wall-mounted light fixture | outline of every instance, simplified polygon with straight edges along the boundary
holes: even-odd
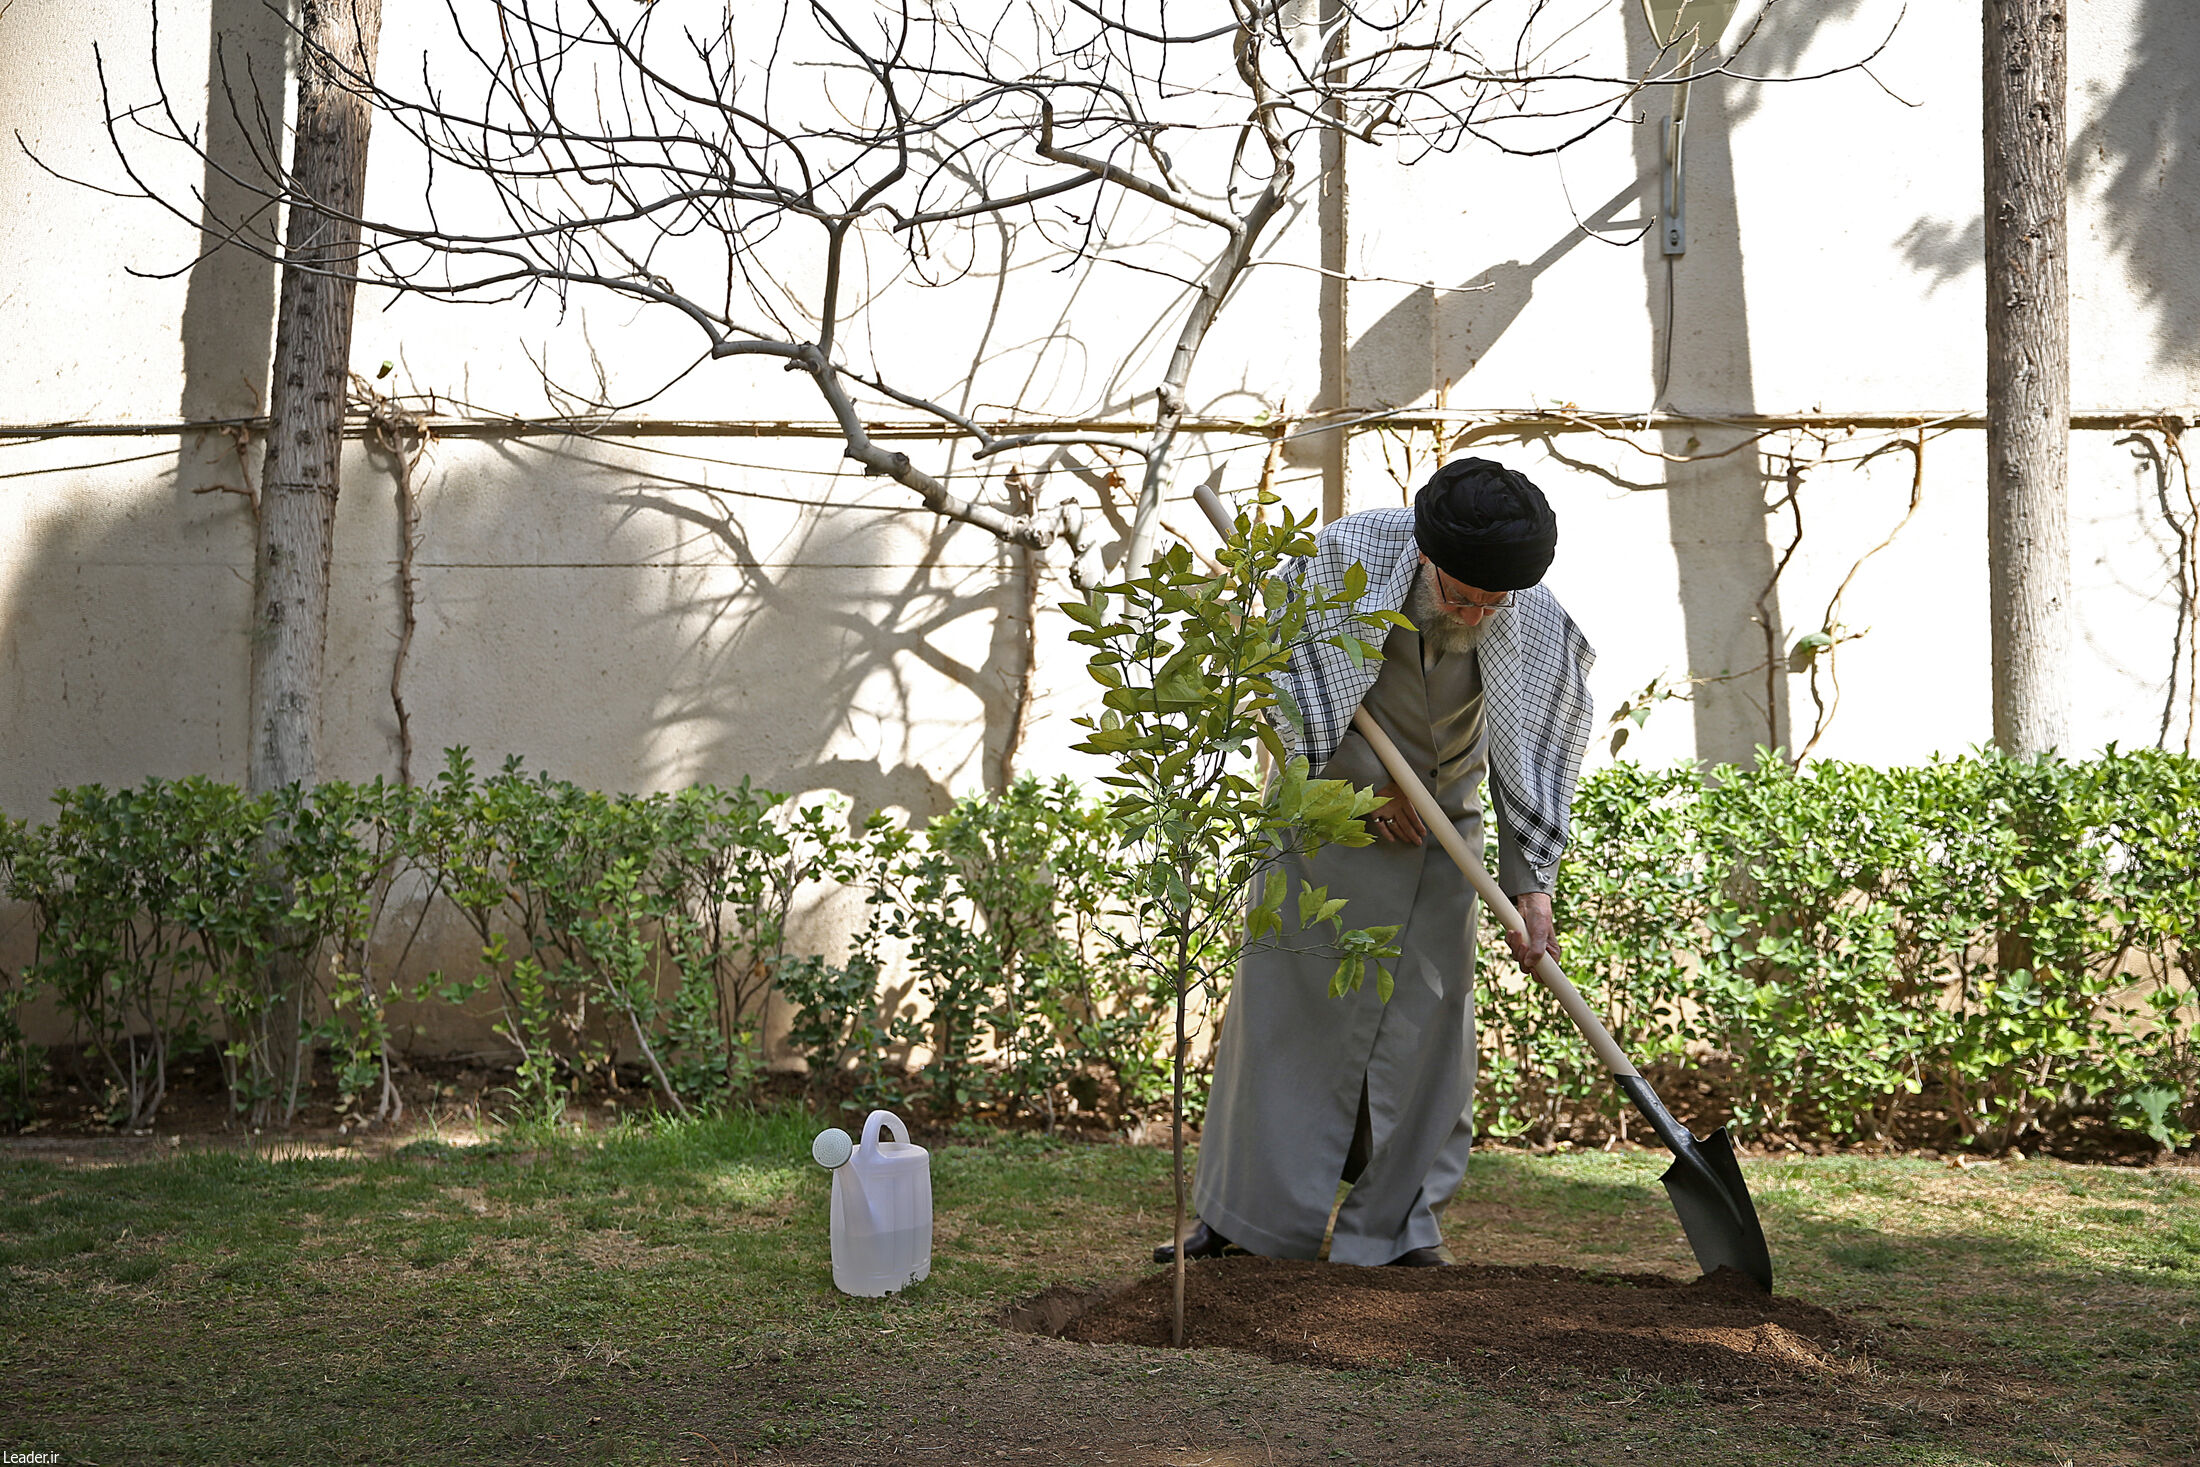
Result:
[[[1664,55],[1678,55],[1672,112],[1665,126],[1660,215],[1660,232],[1664,255],[1683,255],[1687,249],[1683,164],[1690,74],[1696,57],[1718,45],[1734,15],[1739,0],[1641,0],[1654,41]]]

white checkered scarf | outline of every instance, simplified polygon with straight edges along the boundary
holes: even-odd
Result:
[[[1585,682],[1596,653],[1550,591],[1539,586],[1514,593],[1510,610],[1484,620],[1479,645],[1492,794],[1503,830],[1532,868],[1554,871],[1567,842],[1570,804],[1592,727],[1593,707]],[[1334,613],[1306,630],[1310,639],[1332,635],[1352,614],[1404,608],[1419,561],[1410,508],[1365,511],[1336,520],[1319,531],[1315,555],[1292,561],[1285,575],[1338,590],[1354,562],[1367,571],[1367,590],[1351,610]],[[1378,659],[1359,660],[1331,645],[1301,642],[1280,682],[1296,707],[1299,727],[1287,716],[1283,733],[1292,754],[1304,753],[1316,771],[1330,758],[1381,669]],[[1363,639],[1381,645],[1382,629],[1362,629]]]

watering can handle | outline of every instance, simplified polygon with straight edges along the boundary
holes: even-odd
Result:
[[[1410,801],[1430,833],[1434,835],[1509,933],[1519,934],[1525,925],[1513,903],[1506,897],[1389,736],[1362,707],[1355,711],[1353,722],[1398,787]],[[1638,1071],[1548,952],[1540,956],[1532,974],[1555,996],[1603,1064],[1615,1078],[1637,1078]],[[1216,493],[1205,484],[1196,487],[1193,495],[1218,532],[1227,540],[1235,526]]]
[[[881,1128],[890,1128],[896,1141],[906,1145],[909,1141],[909,1135],[906,1125],[898,1116],[887,1110],[877,1109],[870,1112],[866,1120],[861,1137],[861,1148],[867,1159],[875,1157]]]

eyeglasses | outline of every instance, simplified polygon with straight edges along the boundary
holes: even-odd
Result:
[[[1481,600],[1452,595],[1450,578],[1439,570],[1436,574],[1436,588],[1438,600],[1449,609],[1463,611],[1487,611],[1507,608],[1513,604],[1513,592],[1498,593],[1494,599]]]

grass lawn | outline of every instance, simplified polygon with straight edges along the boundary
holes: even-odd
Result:
[[[935,1151],[936,1247],[932,1278],[898,1299],[853,1301],[831,1291],[825,1253],[826,1175],[808,1161],[809,1119],[774,1113],[581,1139],[459,1147],[419,1140],[389,1155],[277,1160],[212,1150],[107,1167],[0,1159],[0,1450],[95,1463],[752,1462],[1463,1463],[2171,1463],[2200,1461],[2200,1169],[2119,1170],[2034,1161],[1981,1166],[1844,1158],[1745,1159],[1784,1289],[1867,1323],[1880,1343],[1870,1368],[1786,1390],[1721,1394],[1624,1378],[1468,1382],[1441,1367],[1329,1373],[1228,1354],[1091,1347],[1009,1334],[994,1323],[1000,1308],[1051,1283],[1120,1280],[1167,1229],[1167,1152],[997,1136]],[[1694,1273],[1646,1152],[1538,1157],[1483,1152],[1446,1227],[1462,1260]]]

